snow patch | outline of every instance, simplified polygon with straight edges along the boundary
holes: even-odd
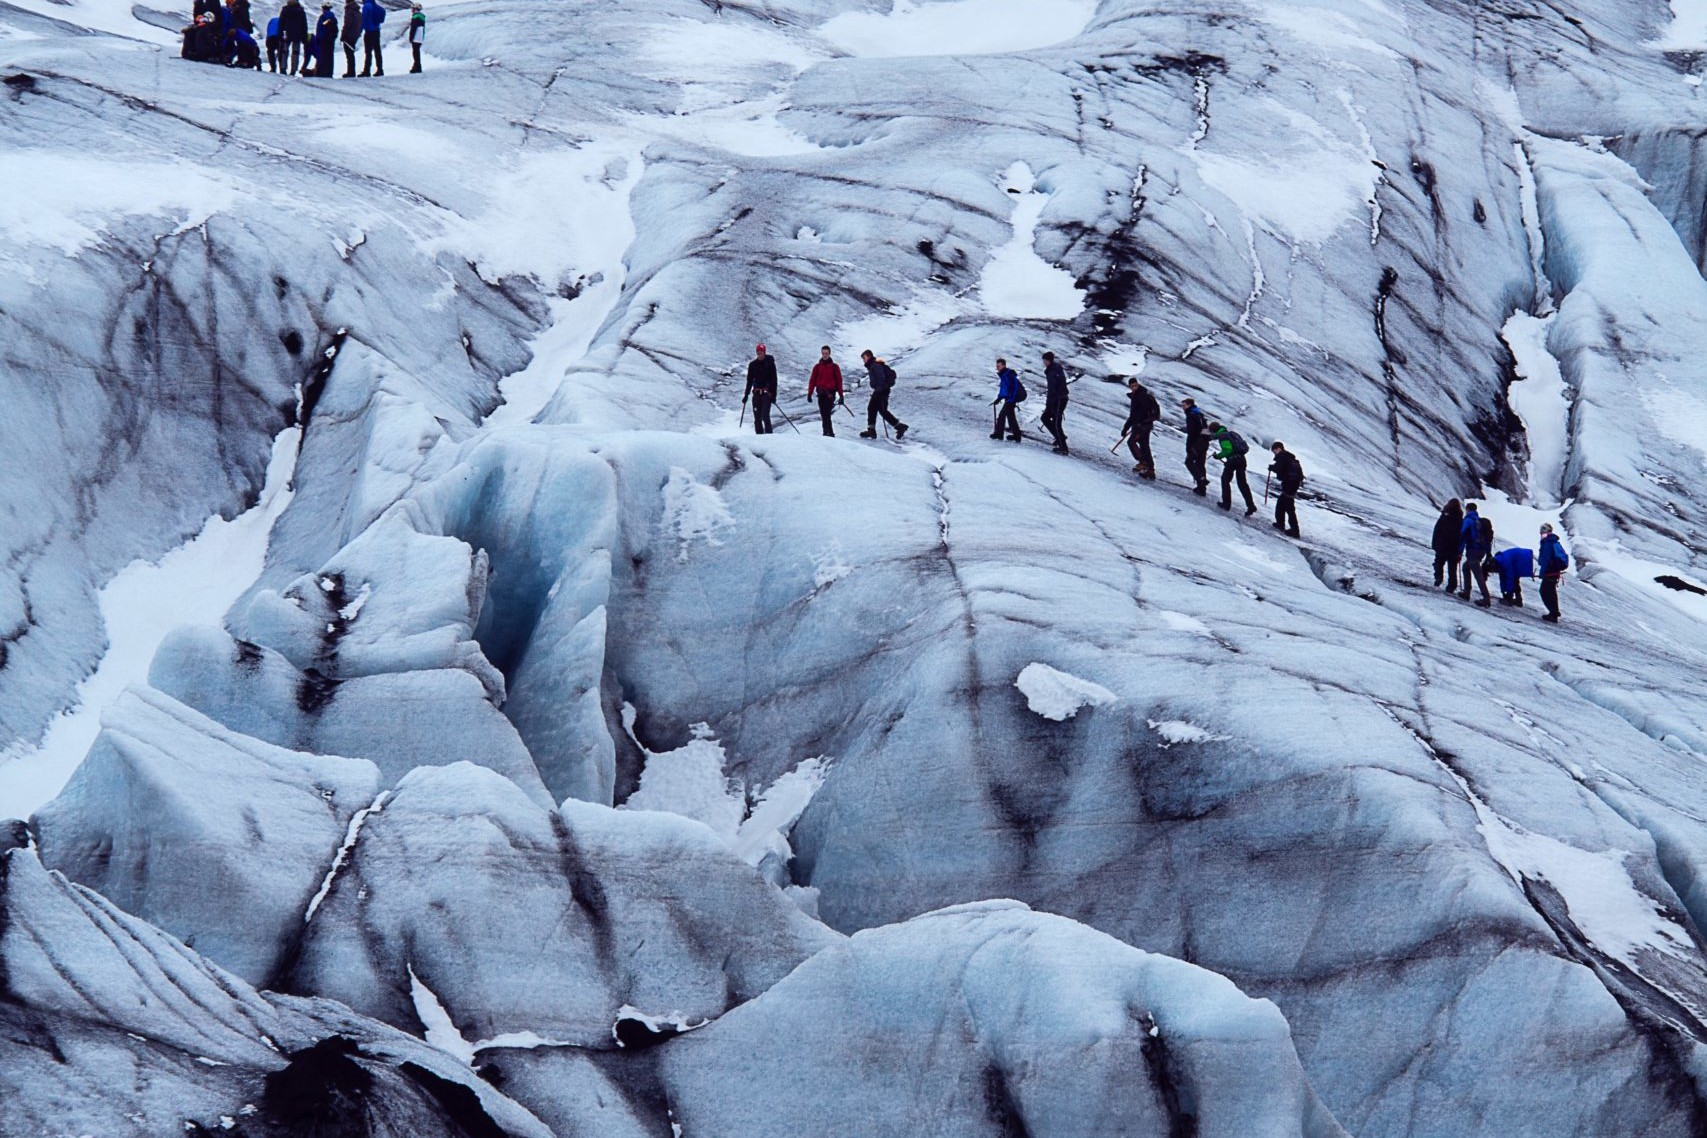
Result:
[[[706,825],[724,841],[734,845],[747,811],[743,786],[724,775],[726,752],[707,724],[699,722],[692,727],[693,736],[684,746],[668,752],[647,752],[637,789],[626,799],[623,809],[668,812],[693,819]]]
[[[990,258],[980,276],[979,293],[986,312],[995,317],[1022,320],[1074,320],[1084,309],[1084,294],[1070,272],[1045,262],[1034,250],[1035,233],[1050,195],[1035,190],[1035,176],[1023,161],[1014,163],[1003,176],[1002,185],[1016,201],[1013,217],[1014,237]]]
[[[1162,746],[1166,748],[1174,745],[1203,743],[1228,740],[1230,736],[1218,734],[1188,721],[1180,720],[1147,720],[1148,726],[1163,738]]]
[[[1064,721],[1073,717],[1085,706],[1101,706],[1115,701],[1118,697],[1107,688],[1035,661],[1022,669],[1014,684],[1026,696],[1029,709],[1044,718],[1055,721]]]
[[[301,430],[292,426],[275,437],[263,489],[255,505],[234,519],[210,516],[198,535],[152,564],[138,560],[116,574],[100,592],[99,603],[109,645],[94,673],[79,684],[74,702],[51,723],[38,745],[16,744],[0,757],[0,817],[25,818],[58,794],[99,735],[102,712],[130,685],[144,683],[156,651],[169,632],[182,625],[216,625],[262,571],[272,526],[295,494],[292,484]]]
[[[1569,410],[1568,393],[1558,361],[1547,348],[1547,337],[1554,320],[1517,311],[1504,324],[1501,335],[1513,354],[1518,380],[1508,388],[1507,402],[1524,424],[1529,451],[1529,503],[1540,508],[1556,508],[1562,495],[1568,446]]]
[[[411,995],[415,1011],[425,1030],[424,1037],[427,1043],[455,1057],[466,1065],[472,1065],[477,1047],[468,1042],[455,1025],[439,998],[417,977],[411,963],[407,968],[411,989]]]
[[[735,520],[717,488],[697,481],[685,468],[672,467],[664,491],[666,524],[675,534],[679,542],[678,561],[687,561],[692,543],[700,539],[712,547],[721,547],[718,534],[735,526]]]
[[[959,0],[921,4],[911,0],[895,0],[889,13],[850,12],[839,15],[820,25],[819,32],[827,40],[850,55],[884,57],[1010,53],[1045,47],[1072,39],[1085,30],[1096,10],[1095,0]]]

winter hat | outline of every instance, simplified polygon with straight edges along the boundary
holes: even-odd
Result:
[[[1277,451],[1284,450],[1284,445],[1281,441],[1277,440],[1271,444],[1270,451]]]
[[[1540,528],[1540,532],[1545,535],[1554,533],[1554,527],[1549,523],[1543,523]]]
[[[755,350],[757,354],[764,354],[766,351],[766,345],[762,343],[757,345]]]

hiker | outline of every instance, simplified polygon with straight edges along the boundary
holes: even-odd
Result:
[[[1276,505],[1274,527],[1297,539],[1300,535],[1296,504],[1296,495],[1305,477],[1301,463],[1296,456],[1286,450],[1282,442],[1275,440],[1270,449],[1275,458],[1268,469],[1280,480],[1280,491]]]
[[[774,359],[768,356],[766,346],[761,343],[756,346],[754,359],[748,363],[746,385],[743,396],[743,405],[751,398],[753,406],[754,430],[759,435],[773,433],[771,408],[776,399],[778,388],[778,378]]]
[[[236,28],[252,35],[254,29],[249,0],[226,0],[224,22],[226,33]]]
[[[282,38],[280,32],[280,19],[275,16],[269,21],[266,34],[266,50],[269,72],[277,73],[283,65]]]
[[[216,62],[218,43],[216,32],[211,45],[209,41],[212,17],[206,14],[198,14],[190,25],[184,27],[181,32],[181,58],[191,61],[202,62]]]
[[[422,73],[421,53],[426,33],[426,20],[420,0],[415,0],[411,5],[411,13],[408,34],[408,41],[411,47],[413,59],[410,74]]]
[[[1435,587],[1442,587],[1444,577],[1444,587],[1446,592],[1456,592],[1458,587],[1458,564],[1463,552],[1463,509],[1459,499],[1453,498],[1444,505],[1433,529],[1432,546],[1434,557],[1433,579]]]
[[[1551,524],[1543,524],[1540,528],[1540,545],[1537,570],[1541,578],[1540,593],[1546,612],[1542,619],[1555,624],[1561,619],[1558,598],[1558,585],[1563,573],[1569,566],[1569,558]]]
[[[1064,368],[1057,362],[1053,353],[1046,351],[1041,355],[1045,366],[1046,390],[1045,408],[1039,420],[1053,437],[1052,452],[1065,455],[1069,453],[1063,426],[1064,413],[1069,399],[1067,378]]]
[[[1154,425],[1160,416],[1159,404],[1151,393],[1134,377],[1127,380],[1129,407],[1129,413],[1121,429],[1129,450],[1135,461],[1134,471],[1144,480],[1155,480],[1155,474],[1150,439]]]
[[[261,71],[260,49],[252,35],[242,27],[234,27],[227,33],[224,50],[226,66]]]
[[[1527,548],[1511,547],[1491,557],[1498,573],[1502,605],[1521,607],[1523,603],[1521,582],[1523,578],[1534,576],[1534,553]]]
[[[355,65],[356,59],[355,51],[362,34],[362,13],[360,0],[345,0],[339,38],[345,61],[344,78],[356,77]]]
[[[1185,398],[1180,401],[1185,410],[1186,422],[1186,445],[1185,466],[1194,479],[1194,493],[1199,496],[1206,496],[1208,485],[1206,467],[1209,443],[1208,419],[1191,398]]]
[[[312,60],[312,74],[324,78],[335,77],[335,51],[339,36],[338,18],[333,9],[333,0],[322,0],[321,10],[310,45],[309,53]]]
[[[1218,422],[1210,422],[1207,427],[1209,439],[1219,444],[1217,456],[1223,463],[1221,478],[1221,510],[1231,510],[1231,490],[1235,477],[1246,504],[1245,516],[1252,516],[1258,511],[1246,477],[1248,445],[1242,437]]]
[[[1023,438],[1017,422],[1016,404],[1025,399],[1025,390],[1016,373],[1008,367],[1005,358],[997,358],[996,367],[999,383],[997,396],[993,402],[996,407],[994,429],[990,437],[998,440],[1004,438],[1004,430],[1009,441],[1018,442]]]
[[[883,360],[876,357],[869,348],[860,353],[867,371],[871,393],[867,409],[868,426],[859,436],[865,438],[876,438],[876,422],[879,416],[893,429],[897,440],[903,439],[909,425],[898,420],[888,409],[889,398],[896,381],[896,372]]]
[[[200,21],[200,17],[204,15],[214,16],[217,23],[222,11],[220,0],[194,0],[192,12],[192,26]]]
[[[278,19],[282,44],[280,52],[281,64],[289,75],[296,75],[303,60],[303,50],[308,39],[308,28],[307,15],[299,0],[287,0],[280,11]]]
[[[1466,503],[1464,521],[1460,531],[1464,550],[1462,587],[1459,594],[1462,600],[1470,600],[1473,582],[1479,584],[1482,597],[1476,602],[1479,607],[1491,607],[1491,597],[1487,586],[1488,564],[1495,536],[1492,523],[1479,514],[1476,502]]]
[[[383,77],[383,62],[380,29],[386,17],[386,9],[375,0],[364,0],[361,7],[364,50],[364,62],[361,77],[369,77],[370,73],[375,76]]]
[[[843,379],[840,367],[832,360],[832,349],[826,345],[821,347],[821,357],[811,372],[807,396],[808,401],[816,397],[822,424],[822,434],[827,437],[834,437],[833,416],[836,405],[843,400]]]

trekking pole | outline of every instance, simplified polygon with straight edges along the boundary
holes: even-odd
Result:
[[[1268,474],[1265,480],[1265,485],[1264,504],[1266,505],[1269,499],[1270,486],[1272,481],[1272,469]]]

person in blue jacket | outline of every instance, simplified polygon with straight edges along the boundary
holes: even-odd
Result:
[[[269,21],[266,31],[266,53],[269,72],[277,73],[283,65],[282,37],[280,31],[280,21],[278,17],[274,17]]]
[[[1526,548],[1512,547],[1495,554],[1492,559],[1497,567],[1502,604],[1519,607],[1523,606],[1522,579],[1535,576],[1533,552]]]
[[[383,60],[381,42],[381,27],[386,17],[386,9],[375,0],[364,0],[362,7],[362,21],[364,52],[364,65],[360,76],[383,76]]]
[[[1462,586],[1460,598],[1470,600],[1473,583],[1479,584],[1482,596],[1476,603],[1480,607],[1491,607],[1491,597],[1487,584],[1488,562],[1491,555],[1495,536],[1492,522],[1480,516],[1476,502],[1466,503],[1464,523],[1461,530],[1464,554]]]
[[[261,70],[260,49],[252,35],[243,28],[234,26],[228,31],[225,43],[226,66],[239,68]]]
[[[1547,611],[1542,620],[1557,623],[1561,619],[1558,598],[1558,584],[1562,574],[1569,567],[1569,558],[1551,524],[1543,524],[1540,528],[1540,546],[1537,570],[1541,578],[1540,594]]]
[[[308,72],[318,77],[330,78],[335,76],[334,58],[339,36],[338,18],[333,9],[332,0],[322,0],[322,6],[310,44],[309,54],[313,63]]]
[[[997,358],[996,364],[999,386],[995,402],[997,407],[994,429],[990,437],[998,440],[1004,438],[1004,430],[1009,441],[1019,442],[1024,438],[1018,426],[1016,406],[1020,398],[1020,382],[1016,372],[1009,368],[1005,358]]]

